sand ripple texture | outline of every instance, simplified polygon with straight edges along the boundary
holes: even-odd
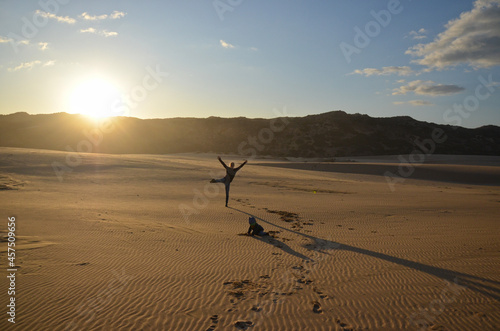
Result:
[[[51,167],[51,161],[64,162],[67,153],[2,148],[0,204],[4,216],[17,216],[18,254],[16,325],[11,325],[5,316],[0,320],[0,330],[448,330],[500,330],[500,252],[498,215],[500,186],[443,182],[436,178],[409,178],[392,193],[383,177],[372,172],[362,174],[293,167],[250,163],[239,172],[231,187],[230,208],[224,208],[223,185],[208,183],[221,169],[214,155],[84,155],[81,164],[59,182]],[[270,235],[263,237],[246,236],[249,216],[254,216]],[[0,302],[7,301],[6,267],[2,261],[0,288]],[[0,229],[0,257],[6,262],[5,229]],[[482,170],[471,165],[470,173]]]

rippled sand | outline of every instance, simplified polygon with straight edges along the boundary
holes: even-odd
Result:
[[[1,231],[5,235],[8,216],[15,216],[17,225],[17,299],[16,330],[398,330],[406,329],[459,330],[500,330],[500,202],[499,167],[492,165],[449,165],[441,159],[440,165],[424,165],[391,191],[383,175],[385,171],[397,171],[398,164],[393,162],[298,163],[275,160],[251,160],[237,175],[232,185],[229,208],[225,208],[222,184],[208,184],[211,178],[224,175],[215,155],[109,155],[87,154],[78,159],[68,153],[37,150],[0,148],[0,205],[5,222]],[[1,264],[0,300],[7,303],[6,244],[4,236],[0,244]],[[254,216],[270,235],[262,238],[246,236],[249,216]],[[52,165],[55,161],[68,167],[58,180]],[[15,330],[4,315],[0,321],[0,330]],[[239,163],[241,158],[227,156],[225,160]]]

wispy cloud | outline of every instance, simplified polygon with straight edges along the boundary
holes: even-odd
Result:
[[[79,17],[85,20],[95,21],[97,20],[114,19],[118,19],[123,17],[127,14],[125,12],[117,11],[113,11],[111,14],[93,15],[88,14],[87,12],[83,12]]]
[[[408,101],[409,104],[415,106],[428,106],[435,105],[432,102],[424,100],[412,100]]]
[[[372,76],[378,76],[395,74],[401,76],[406,76],[414,74],[416,74],[416,72],[412,70],[409,66],[387,66],[389,67],[384,67],[381,69],[371,68],[367,68],[359,70],[359,69],[355,70],[351,73],[349,74],[358,74],[363,75],[367,77]]]
[[[426,34],[429,32],[423,28],[422,28],[417,31],[414,31],[414,30],[409,33],[409,37],[410,35],[414,40],[418,40],[427,38]]]
[[[0,37],[0,43],[5,43],[14,42],[14,40],[13,39],[1,36]],[[30,44],[29,40],[25,39],[27,40],[20,40],[16,42],[15,43],[19,45],[28,45]]]
[[[235,48],[235,46],[231,44],[224,41],[225,40],[220,40],[220,43],[222,47],[227,49],[231,49]]]
[[[118,35],[118,33],[114,31],[111,31],[103,30],[99,32],[100,35],[106,37],[114,37]]]
[[[50,43],[46,42],[39,42],[38,45],[39,49],[43,51],[48,49],[48,44]]]
[[[472,10],[461,14],[459,18],[449,21],[445,26],[445,31],[439,34],[432,42],[425,44],[419,44],[412,47],[406,51],[406,54],[421,58],[412,62],[429,67],[428,70],[437,69],[442,69],[460,64],[468,64],[474,67],[490,67],[500,65],[500,0],[476,0]]]
[[[37,60],[34,61],[22,63],[15,67],[8,68],[8,71],[11,72],[17,71],[19,70],[26,69],[30,70],[31,69],[35,66],[41,64],[41,61]]]
[[[55,62],[54,60],[43,62],[39,60],[33,60],[35,61],[28,62],[24,62],[14,67],[13,67],[6,69],[10,72],[13,72],[26,69],[26,70],[30,70],[37,66],[41,65],[45,67],[46,66],[52,66],[56,63]]]
[[[420,95],[440,96],[445,95],[449,95],[461,92],[465,90],[465,88],[455,85],[451,85],[437,84],[433,81],[429,81],[415,80],[416,81],[408,82],[407,84],[394,89],[392,95],[404,95],[410,92]]]
[[[76,23],[76,21],[75,19],[68,16],[58,16],[52,13],[45,12],[40,10],[36,10],[36,14],[42,17],[44,17],[49,19],[53,19],[59,22],[63,23],[72,24]]]
[[[91,21],[98,20],[102,20],[107,18],[109,16],[106,14],[95,16],[90,15],[86,12],[83,12],[79,17],[85,20],[93,20]]]
[[[257,52],[260,50],[257,47],[251,46],[234,45],[221,39],[219,42],[222,47],[226,49],[236,49],[244,51]]]
[[[408,104],[412,106],[430,106],[434,105],[432,102],[424,100],[411,100],[406,102],[402,101],[397,101],[392,103],[395,105],[401,105]]]
[[[118,19],[123,17],[128,13],[117,11],[115,11],[111,13],[110,16],[111,19]]]
[[[105,37],[114,37],[118,35],[118,33],[113,31],[101,30],[96,29],[92,27],[88,27],[90,28],[80,30],[81,33],[89,33],[99,35]]]
[[[3,43],[14,43],[18,45],[28,45],[37,46],[39,50],[44,51],[48,49],[49,43],[47,42],[40,42],[33,44],[31,44],[29,40],[22,40],[14,41],[14,39],[8,38],[1,36],[0,37],[0,44]]]
[[[95,33],[93,34],[97,33],[97,30],[95,28],[89,27],[91,28],[84,29],[80,29],[80,32],[83,33]]]

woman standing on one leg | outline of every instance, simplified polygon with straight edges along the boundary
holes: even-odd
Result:
[[[219,160],[226,170],[226,176],[220,179],[213,179],[209,182],[214,183],[224,183],[225,187],[226,197],[226,202],[225,206],[227,207],[228,206],[228,202],[230,185],[235,176],[237,171],[241,169],[247,162],[247,160],[244,161],[239,167],[235,168],[234,167],[234,162],[231,162],[229,167],[224,163],[222,159],[218,155],[218,160]]]

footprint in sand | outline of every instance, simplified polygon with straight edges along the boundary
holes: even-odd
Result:
[[[263,309],[262,308],[256,305],[254,305],[251,309],[252,311],[259,312]]]
[[[313,312],[319,314],[323,313],[322,312],[321,305],[320,306],[319,302],[315,301],[314,303],[313,301]]]
[[[343,328],[343,330],[347,331],[351,331],[355,329],[351,326],[343,322],[339,319],[337,319],[336,322],[339,326]]]
[[[215,314],[210,317],[210,320],[212,321],[212,325],[205,331],[214,331],[216,327],[216,325],[218,322],[218,315]]]
[[[315,287],[313,287],[313,291],[318,294],[321,299],[329,298],[327,297],[329,296],[325,294],[321,291]]]
[[[297,279],[298,284],[299,283],[308,285],[314,281],[305,278],[305,276],[301,276],[301,278]]]
[[[231,297],[230,302],[236,305],[240,300],[245,298],[250,292],[254,292],[259,290],[262,286],[249,280],[242,280],[240,281],[228,281],[223,283],[224,286],[228,285],[232,285],[232,288],[228,289],[227,294]]]
[[[253,322],[249,321],[236,321],[234,324],[237,329],[242,330],[246,330],[253,325]]]

